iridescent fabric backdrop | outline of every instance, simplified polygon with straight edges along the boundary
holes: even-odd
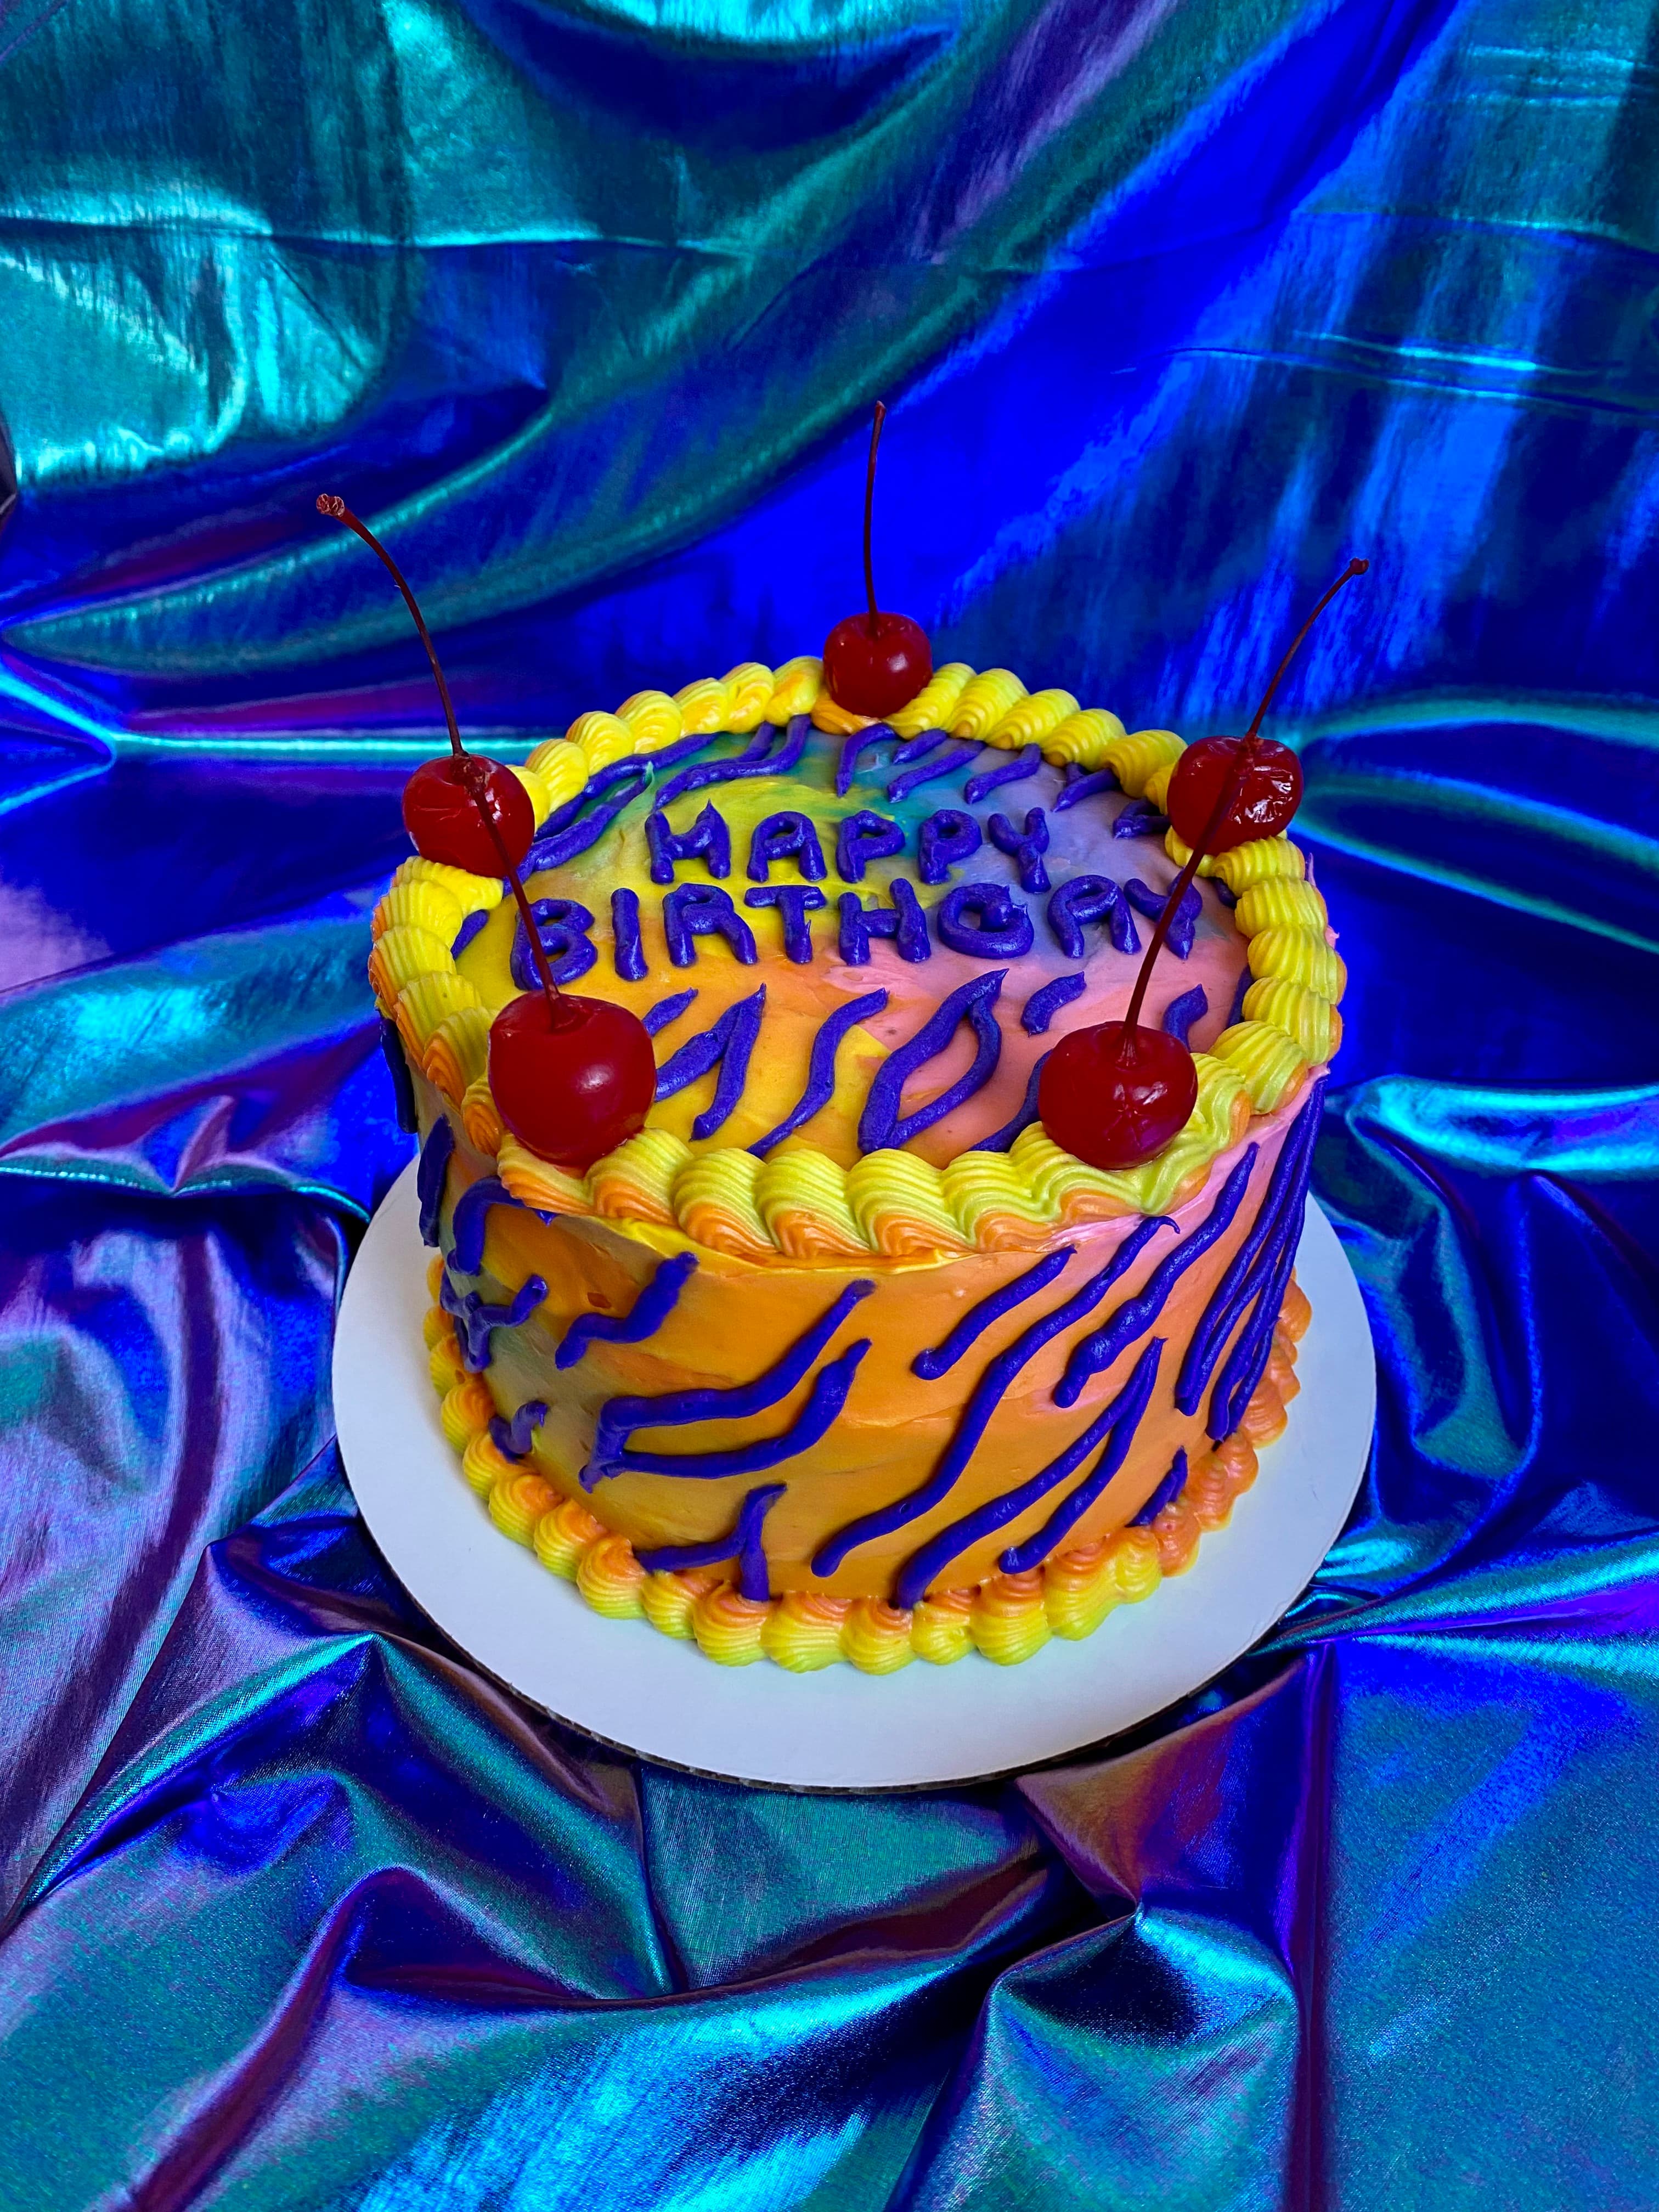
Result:
[[[0,548],[0,1317],[4,2196],[9,2207],[627,2208],[1490,2207],[1630,2212],[1659,2202],[1650,2059],[1659,1990],[1659,1542],[1656,1542],[1659,489],[1659,9],[1631,0],[0,0],[0,394],[19,489]],[[1309,775],[1305,827],[1354,978],[1317,1181],[1365,1287],[1382,1367],[1380,1440],[1355,1518],[1308,1596],[1263,1650],[1138,1742],[1013,1784],[884,1801],[791,1799],[639,1768],[512,1706],[414,1615],[364,1540],[331,1446],[331,1312],[364,1215],[404,1161],[364,998],[368,908],[401,849],[397,786],[437,727],[428,678],[385,577],[312,503],[331,488],[381,526],[427,599],[471,733],[526,744],[636,688],[810,649],[859,599],[855,532],[867,404],[890,400],[878,532],[884,599],[927,621],[938,648],[1195,735],[1237,726],[1295,617],[1352,550],[1372,559],[1283,696]]]

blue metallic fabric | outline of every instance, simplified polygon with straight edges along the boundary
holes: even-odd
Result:
[[[5,2205],[419,2212],[948,2212],[1122,2207],[1644,2212],[1659,2201],[1650,2055],[1659,1987],[1659,1515],[1650,1436],[1659,1401],[1659,770],[1655,668],[1659,155],[1652,0],[692,0],[663,9],[615,0],[310,0],[233,10],[195,0],[0,0],[0,2053]],[[327,1377],[332,1311],[361,1222],[405,1158],[362,980],[369,906],[402,848],[397,787],[439,728],[426,674],[384,575],[312,502],[335,489],[387,534],[438,628],[467,730],[519,748],[635,689],[809,649],[860,600],[856,534],[868,401],[890,401],[877,528],[882,592],[957,654],[1196,735],[1240,726],[1293,620],[1352,550],[1372,559],[1281,697],[1309,781],[1304,824],[1352,976],[1316,1183],[1362,1278],[1382,1366],[1378,1441],[1355,1516],[1306,1598],[1247,1661],[1135,1737],[1013,1783],[897,1799],[790,1798],[639,1766],[515,1705],[412,1613],[363,1535],[333,1451]]]

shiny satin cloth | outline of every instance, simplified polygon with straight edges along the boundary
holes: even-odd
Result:
[[[0,393],[19,485],[0,566],[0,1814],[4,2202],[20,2212],[211,2205],[499,2212],[1163,2207],[1632,2212],[1659,2203],[1650,2045],[1658,1984],[1659,1546],[1651,1431],[1659,1399],[1659,741],[1656,740],[1655,7],[1554,0],[977,0],[974,6],[308,0],[271,9],[9,0],[0,20]],[[467,730],[520,747],[632,690],[809,649],[860,599],[856,531],[868,402],[891,402],[877,519],[881,590],[955,654],[1194,735],[1239,726],[1300,611],[1352,550],[1374,562],[1311,645],[1280,701],[1309,778],[1304,826],[1352,976],[1316,1182],[1364,1286],[1381,1369],[1378,1442],[1352,1521],[1304,1599],[1246,1661],[1136,1735],[1015,1781],[907,1797],[790,1797],[676,1774],[596,1747],[501,1693],[410,1608],[362,1534],[332,1445],[331,1316],[362,1220],[405,1159],[365,999],[368,908],[402,850],[397,788],[439,726],[423,665],[385,576],[312,502],[336,489],[386,532],[438,629]]]

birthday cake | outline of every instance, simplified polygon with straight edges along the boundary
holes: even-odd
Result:
[[[1339,1044],[1344,974],[1322,896],[1288,836],[1253,836],[1206,859],[1168,910],[1189,850],[1164,814],[1183,741],[996,669],[941,666],[902,708],[878,719],[837,703],[815,658],[747,665],[582,716],[509,775],[534,817],[520,903],[507,875],[411,858],[375,909],[370,973],[405,1115],[419,1133],[422,1230],[434,1248],[428,1338],[444,1430],[492,1522],[604,1613],[693,1639],[714,1660],[892,1670],[914,1658],[1024,1660],[1053,1636],[1078,1637],[1185,1565],[1256,1474],[1255,1449],[1282,1430],[1308,1306],[1292,1276],[1326,1066]],[[553,988],[635,1016],[651,1041],[641,1127],[579,1166],[515,1133],[497,1018]],[[1048,1056],[1123,1017],[1151,933],[1166,929],[1139,1015],[1154,1036],[1188,1047],[1195,1091],[1174,1135],[1131,1165],[1100,1167],[1060,1144],[1042,1117]]]

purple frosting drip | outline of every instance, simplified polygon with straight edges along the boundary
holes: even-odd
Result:
[[[532,1316],[547,1295],[547,1285],[539,1276],[531,1275],[507,1304],[488,1303],[475,1291],[457,1292],[446,1269],[441,1285],[440,1304],[456,1321],[464,1367],[475,1373],[491,1364],[490,1337],[496,1328],[519,1326]]]
[[[1035,936],[1030,916],[1005,884],[980,881],[960,885],[950,890],[934,910],[934,927],[940,941],[951,948],[976,958],[1020,958],[1030,951]]]
[[[882,988],[841,1006],[821,1024],[811,1045],[806,1086],[799,1102],[783,1121],[747,1148],[757,1157],[764,1158],[775,1146],[820,1111],[833,1095],[835,1066],[840,1043],[850,1028],[882,1012],[888,1003],[888,993]]]
[[[1046,1558],[1096,1501],[1125,1462],[1155,1384],[1165,1340],[1151,1339],[1122,1390],[1092,1423],[1079,1443],[1084,1449],[1060,1455],[1075,1465],[1097,1440],[1105,1435],[1106,1445],[1093,1469],[1059,1505],[1038,1531],[1002,1553],[1000,1564],[1006,1572],[1026,1571]],[[964,1545],[989,1530],[977,1529],[963,1537]],[[1036,1498],[1027,1494],[1022,1503],[1033,1504]],[[991,1525],[1006,1525],[1004,1519]]]
[[[489,918],[487,909],[475,909],[465,916],[452,943],[451,951],[453,958],[459,959],[483,928]]]
[[[1021,1015],[1022,1026],[1030,1036],[1045,1034],[1056,1013],[1083,994],[1087,981],[1082,971],[1058,977],[1036,989],[1028,1000]]]
[[[655,1003],[642,1017],[642,1023],[648,1034],[654,1036],[676,1020],[687,1010],[699,994],[695,988],[669,996]]]
[[[562,866],[593,846],[629,805],[644,791],[652,781],[652,771],[646,761],[632,758],[611,764],[622,772],[617,785],[592,810],[550,835],[556,817],[552,817],[526,856],[523,870],[524,876]],[[580,799],[590,798],[599,781],[596,777]]]
[[[892,739],[896,734],[888,724],[877,723],[848,736],[842,749],[835,783],[836,795],[845,796],[856,775],[859,763],[865,751],[879,744]]]
[[[757,1487],[745,1494],[734,1529],[728,1534],[704,1543],[657,1547],[639,1550],[635,1555],[648,1572],[673,1571],[716,1565],[735,1559],[738,1566],[738,1584],[740,1595],[751,1602],[765,1602],[772,1595],[769,1570],[762,1538],[765,1515],[773,1503],[785,1493],[787,1485],[776,1484]]]
[[[685,1042],[658,1071],[655,1096],[659,1100],[671,1097],[719,1064],[720,1073],[712,1103],[692,1121],[692,1137],[701,1139],[714,1133],[729,1117],[742,1096],[754,1047],[758,1036],[766,1000],[764,985],[753,994],[729,1006],[710,1029]]]
[[[795,811],[781,811],[764,817],[752,830],[747,866],[750,881],[764,885],[769,880],[769,864],[793,858],[802,878],[815,882],[823,879],[826,871],[816,826],[807,815]]]
[[[1168,950],[1184,960],[1193,950],[1196,922],[1202,911],[1202,902],[1196,884],[1192,884],[1184,893],[1165,941]],[[1123,886],[1126,897],[1139,912],[1155,921],[1163,916],[1167,895],[1159,893],[1137,878],[1130,878]]]
[[[987,1329],[1014,1309],[1043,1290],[1064,1271],[1076,1249],[1072,1246],[1060,1246],[1049,1253],[1024,1273],[991,1292],[968,1310],[937,1346],[918,1352],[912,1363],[913,1372],[926,1381],[939,1379],[949,1371]]]
[[[992,1358],[963,1409],[952,1437],[927,1480],[907,1496],[860,1516],[828,1539],[811,1561],[814,1575],[827,1577],[854,1550],[922,1516],[940,1503],[950,1492],[971,1457],[1004,1395],[1024,1369],[1050,1340],[1090,1314],[1117,1279],[1131,1267],[1150,1238],[1161,1228],[1170,1225],[1164,1217],[1151,1217],[1138,1222],[1109,1263],[1061,1304],[1034,1322],[1009,1346]]]
[[[1255,1221],[1224,1273],[1194,1329],[1176,1385],[1174,1402],[1183,1413],[1196,1413],[1213,1369],[1240,1318],[1273,1271],[1278,1243],[1291,1224],[1299,1232],[1324,1086],[1318,1081],[1281,1151]],[[1213,1432],[1224,1437],[1230,1428]]]
[[[511,1460],[523,1461],[531,1455],[532,1431],[546,1419],[548,1408],[544,1401],[532,1400],[520,1405],[509,1422],[499,1414],[491,1415],[488,1425],[489,1435],[502,1455]]]
[[[398,1128],[405,1133],[417,1133],[418,1120],[413,1085],[401,1039],[394,1023],[382,1017],[380,1026],[380,1045],[392,1083],[395,1117]]]
[[[1082,960],[1085,956],[1085,925],[1106,918],[1114,949],[1131,955],[1139,951],[1139,940],[1121,888],[1111,878],[1081,874],[1058,885],[1047,904],[1047,921],[1058,945],[1067,959]]]
[[[1040,1119],[1039,1097],[1042,1073],[1049,1054],[1045,1053],[1033,1064],[1021,1103],[1012,1118],[993,1134],[978,1141],[970,1150],[1006,1153],[1018,1135]]]
[[[1163,837],[1170,826],[1168,818],[1147,800],[1137,799],[1129,801],[1114,821],[1112,834],[1115,838]]]
[[[1049,888],[1049,878],[1041,856],[1048,849],[1049,835],[1045,811],[1039,806],[1027,810],[1023,829],[1018,829],[1008,817],[998,811],[990,817],[988,827],[993,843],[1000,850],[1015,860],[1022,890],[1036,893]]]
[[[862,810],[842,820],[837,830],[836,872],[848,883],[862,881],[868,862],[902,853],[905,843],[905,832],[898,823],[868,810]]]
[[[694,939],[701,934],[718,934],[726,939],[739,963],[753,964],[758,957],[752,932],[734,907],[729,893],[720,885],[694,884],[679,884],[665,894],[662,903],[663,922],[671,963],[681,968],[693,964],[696,956]]]
[[[1158,1264],[1142,1291],[1116,1309],[1103,1327],[1081,1340],[1072,1350],[1064,1375],[1052,1394],[1055,1404],[1073,1406],[1092,1374],[1108,1370],[1121,1353],[1156,1322],[1176,1280],[1226,1232],[1243,1200],[1260,1147],[1252,1144],[1224,1182],[1208,1215]]]
[[[620,887],[611,892],[612,951],[614,970],[621,979],[634,981],[643,980],[649,970],[641,940],[638,896],[630,889]]]
[[[421,1236],[428,1246],[438,1245],[438,1222],[448,1164],[455,1148],[454,1133],[446,1115],[439,1115],[420,1149],[416,1182]]]
[[[755,888],[745,894],[744,905],[752,909],[775,908],[780,914],[786,955],[793,964],[810,965],[814,955],[807,914],[823,908],[826,903],[823,894],[811,884],[785,884]]]
[[[963,864],[981,848],[982,834],[979,823],[972,815],[957,809],[942,809],[929,816],[921,826],[918,842],[920,877],[924,884],[938,885],[946,882],[951,868]]]
[[[902,1146],[953,1111],[989,1081],[1000,1060],[1002,1038],[994,1011],[1007,972],[1004,968],[971,979],[949,994],[919,1030],[881,1064],[872,1082],[860,1124],[858,1139],[862,1152]],[[969,1022],[978,1042],[972,1066],[942,1094],[907,1117],[901,1115],[902,1094],[908,1079],[946,1048],[962,1019]]]
[[[578,902],[560,898],[542,898],[531,902],[531,914],[556,983],[562,986],[575,981],[597,963],[597,951],[586,933],[594,920],[590,911]],[[517,921],[509,964],[513,980],[521,992],[534,990],[538,983],[523,921]]]
[[[695,1480],[715,1480],[763,1472],[809,1449],[823,1437],[842,1412],[860,1363],[871,1348],[871,1340],[860,1338],[817,1371],[809,1395],[797,1417],[781,1434],[725,1450],[679,1454],[624,1449],[618,1456],[616,1470],[662,1474]]]
[[[477,1276],[482,1269],[488,1212],[495,1206],[521,1207],[521,1203],[498,1178],[488,1176],[471,1184],[456,1202],[452,1217],[452,1246],[448,1264],[457,1273]],[[538,1212],[538,1218],[547,1223],[556,1218],[553,1213]]]
[[[650,1339],[675,1310],[685,1284],[698,1264],[695,1255],[687,1251],[659,1262],[649,1283],[641,1291],[627,1316],[585,1315],[574,1321],[555,1352],[555,1366],[562,1371],[578,1364],[593,1341],[635,1345]]]
[[[981,749],[977,744],[963,743],[950,745],[922,763],[900,774],[887,784],[886,795],[890,803],[896,803],[915,788],[951,775],[975,759]]]
[[[1207,993],[1200,984],[1170,1002],[1164,1012],[1162,1024],[1164,1030],[1184,1045],[1188,1042],[1189,1031],[1194,1023],[1204,1018],[1208,1009]]]
[[[964,800],[969,805],[975,805],[1004,785],[1025,780],[1036,773],[1042,760],[1041,747],[1031,744],[1012,757],[999,753],[999,765],[972,777],[964,787]],[[995,752],[997,748],[986,748]]]
[[[763,776],[788,774],[798,765],[805,750],[811,725],[807,716],[797,716],[781,732],[766,725],[757,738],[740,757],[687,769],[672,779],[658,795],[657,805],[665,811],[673,800],[690,793],[724,783]]]
[[[1174,1502],[1184,1487],[1188,1474],[1188,1459],[1185,1447],[1177,1449],[1168,1472],[1146,1503],[1129,1522],[1129,1526],[1150,1526],[1165,1507]]]
[[[798,1386],[856,1304],[875,1290],[874,1281],[863,1278],[847,1285],[827,1312],[808,1328],[772,1367],[748,1382],[721,1388],[697,1388],[653,1396],[621,1396],[607,1401],[599,1415],[592,1455],[580,1479],[586,1490],[623,1468],[629,1438],[636,1429],[696,1425],[710,1420],[744,1419],[769,1409]],[[695,1455],[676,1462],[671,1471],[699,1475],[710,1472],[710,1455]]]
[[[857,892],[843,892],[839,898],[839,948],[842,960],[850,966],[862,966],[869,963],[871,939],[875,937],[891,938],[900,957],[915,964],[931,958],[932,948],[926,916],[912,885],[902,877],[894,877],[889,887],[893,904],[866,908]]]
[[[1068,779],[1052,803],[1054,812],[1066,811],[1087,797],[1119,788],[1117,778],[1110,769],[1102,769],[1085,774],[1079,774]]]
[[[646,830],[650,854],[650,872],[653,883],[665,886],[674,883],[677,863],[701,858],[713,878],[723,878],[730,874],[731,850],[729,830],[723,817],[711,803],[705,805],[692,823],[684,831],[674,832],[661,808],[654,809],[646,817]]]

